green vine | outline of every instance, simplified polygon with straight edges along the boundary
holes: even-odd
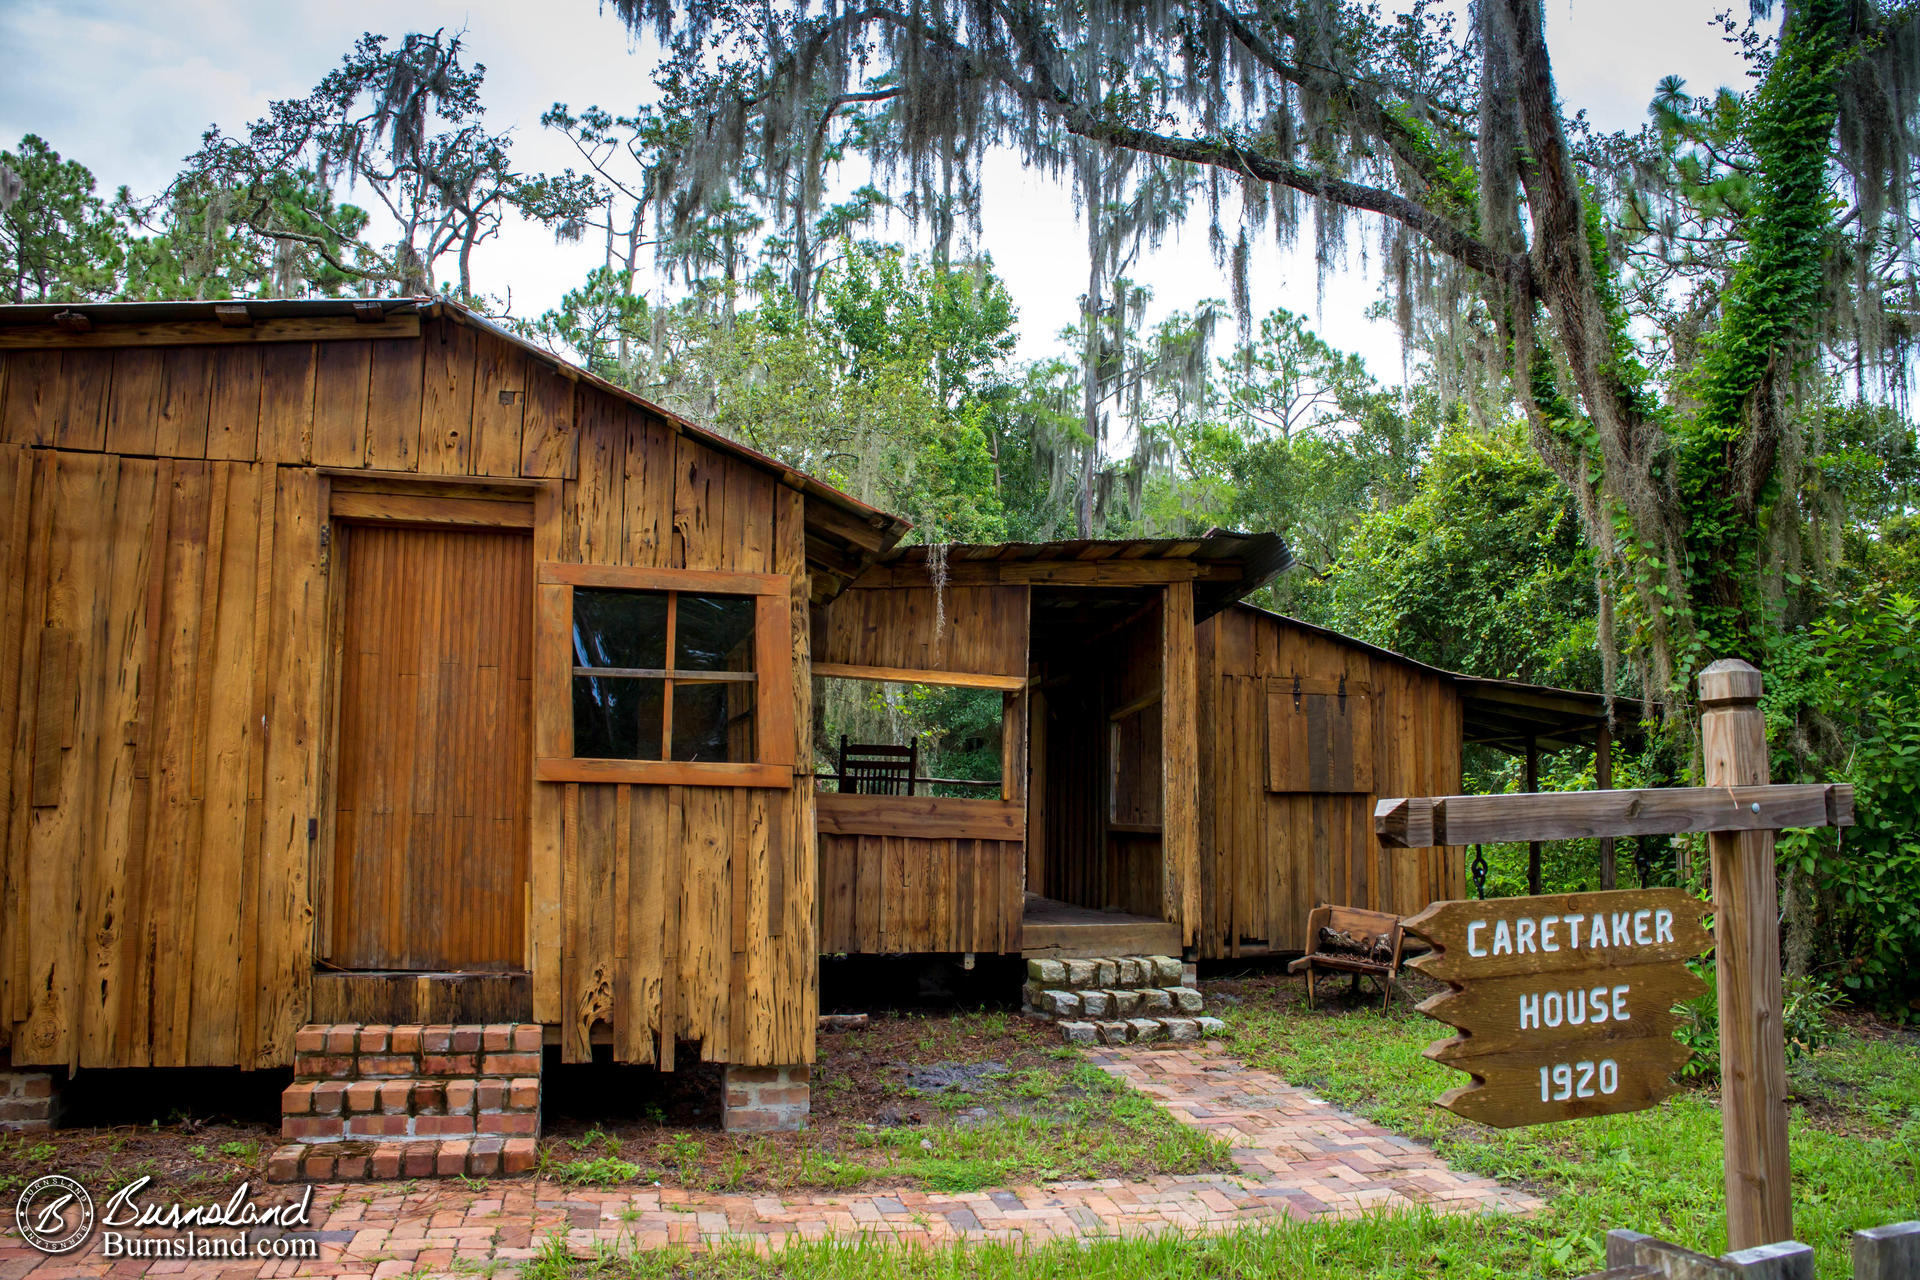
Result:
[[[1804,358],[1805,340],[1820,298],[1827,234],[1830,224],[1828,163],[1847,10],[1843,0],[1811,0],[1788,11],[1777,57],[1755,98],[1748,135],[1758,163],[1748,247],[1725,292],[1720,324],[1709,338],[1692,380],[1698,410],[1678,426],[1677,488],[1687,528],[1687,577],[1695,625],[1705,646],[1701,657],[1757,654],[1757,523],[1778,484],[1771,476],[1761,490],[1758,510],[1743,510],[1738,495],[1741,458],[1754,429],[1754,398],[1769,375],[1789,372],[1781,365]]]

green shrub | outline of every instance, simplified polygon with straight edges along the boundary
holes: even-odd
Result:
[[[1792,1065],[1832,1040],[1832,1031],[1826,1015],[1838,996],[1832,987],[1816,978],[1804,976],[1788,980],[1784,985],[1782,1022],[1787,1062]],[[1710,962],[1693,962],[1688,966],[1707,983],[1707,991],[1674,1007],[1681,1019],[1674,1036],[1694,1054],[1682,1069],[1684,1078],[1717,1079],[1720,1069],[1720,1041],[1715,968]]]

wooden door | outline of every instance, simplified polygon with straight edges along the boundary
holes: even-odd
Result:
[[[430,529],[365,524],[336,529],[346,576],[341,600],[330,962],[349,969],[521,969],[529,836],[532,559],[528,535],[495,529]]]

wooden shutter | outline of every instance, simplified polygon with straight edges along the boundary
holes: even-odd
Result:
[[[1277,677],[1268,679],[1268,790],[1276,792],[1317,793],[1368,793],[1374,788],[1374,700],[1369,685],[1319,677]]]

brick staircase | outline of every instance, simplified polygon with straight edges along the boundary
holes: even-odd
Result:
[[[1221,1033],[1224,1023],[1204,1013],[1203,998],[1186,967],[1175,957],[1127,956],[1080,959],[1029,959],[1022,1011],[1032,1018],[1056,1023],[1067,1043],[1117,1045],[1161,1040],[1191,1042]]]
[[[295,1082],[283,1092],[282,1146],[270,1156],[267,1179],[275,1182],[515,1175],[535,1165],[541,1089],[542,1029],[539,1024],[446,1025],[316,1024],[301,1028],[295,1040]]]

